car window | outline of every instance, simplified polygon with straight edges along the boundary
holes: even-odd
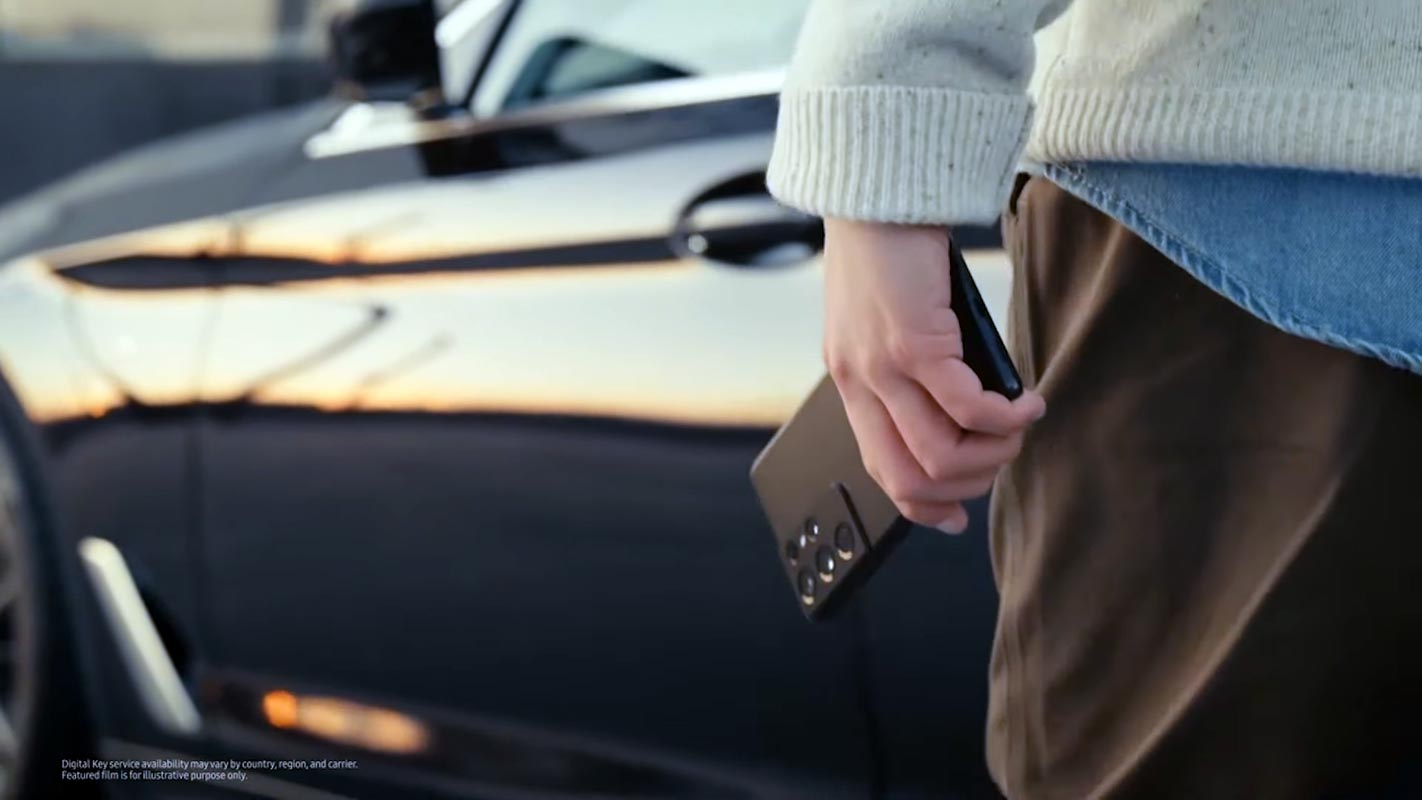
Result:
[[[490,116],[519,106],[571,97],[589,91],[680,77],[722,75],[781,67],[788,61],[807,0],[579,0],[524,0],[492,56],[487,73],[474,95],[473,110],[477,116]]]

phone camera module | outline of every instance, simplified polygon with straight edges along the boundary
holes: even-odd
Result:
[[[836,527],[834,535],[834,543],[837,553],[841,560],[848,560],[854,557],[857,545],[856,539],[853,529],[848,523],[842,522]]]
[[[818,574],[821,581],[828,583],[833,580],[837,564],[831,548],[825,545],[821,545],[816,552],[815,557],[815,563]]]
[[[792,538],[785,543],[785,555],[788,561],[793,565],[798,564],[801,553],[801,543],[796,539]]]
[[[820,527],[818,521],[813,517],[805,520],[803,527],[804,535],[813,541],[817,539],[820,531]]]
[[[812,605],[816,598],[817,588],[814,574],[808,570],[801,570],[797,576],[797,586],[802,602],[806,605]]]

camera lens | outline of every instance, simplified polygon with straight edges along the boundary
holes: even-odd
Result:
[[[790,539],[785,544],[785,556],[792,565],[798,564],[801,552],[801,547],[799,542],[795,539]]]
[[[801,570],[797,576],[797,582],[798,588],[802,601],[807,605],[812,604],[815,600],[817,588],[814,574],[808,570]]]
[[[854,556],[857,544],[854,532],[849,523],[840,523],[836,528],[834,538],[835,547],[839,556],[843,560],[848,560]]]
[[[807,518],[803,525],[803,529],[805,536],[812,540],[818,537],[820,530],[819,524],[815,518]]]
[[[834,554],[829,546],[825,545],[821,545],[817,550],[815,556],[816,568],[821,580],[827,583],[833,580],[836,564]]]

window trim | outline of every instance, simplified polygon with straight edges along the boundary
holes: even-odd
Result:
[[[310,137],[303,149],[308,158],[321,159],[373,151],[418,145],[479,134],[539,126],[566,121],[773,95],[777,94],[784,82],[786,68],[764,70],[715,76],[695,76],[596,90],[568,98],[535,103],[490,118],[477,118],[472,115],[441,119],[419,119],[412,110],[402,118],[391,120],[388,105],[378,109],[374,104],[358,103],[348,108],[326,129]],[[338,131],[342,121],[361,114],[384,120],[353,131]]]

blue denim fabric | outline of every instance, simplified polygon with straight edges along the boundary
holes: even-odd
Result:
[[[1278,169],[1095,162],[1028,166],[1032,170],[1126,226],[1208,286],[1261,319],[1285,331],[1368,356],[1414,372],[1422,372],[1422,180]]]

